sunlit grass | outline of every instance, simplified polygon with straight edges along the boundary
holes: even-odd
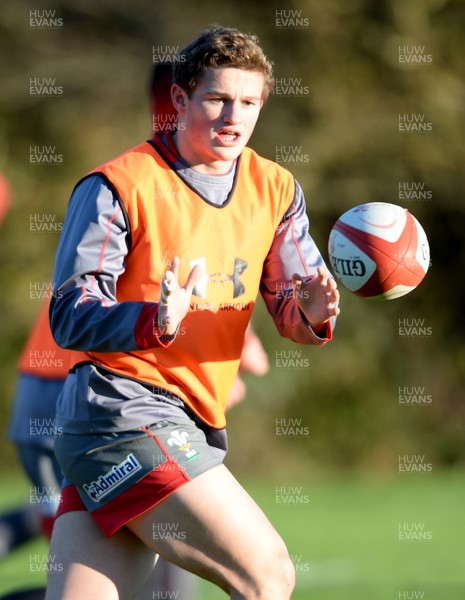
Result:
[[[465,521],[464,517],[465,473],[450,473],[397,476],[391,479],[344,475],[327,479],[306,479],[277,490],[274,481],[244,481],[246,488],[262,507],[286,542],[297,572],[297,585],[293,600],[394,600],[416,598],[427,600],[462,600],[465,596]],[[46,541],[37,540],[14,553],[0,564],[0,593],[22,587],[33,587],[45,583],[45,575],[31,571],[31,556],[47,554]],[[4,507],[27,501],[28,485],[22,477],[3,483],[0,504]],[[199,582],[198,600],[220,600],[226,596],[216,588],[204,582]],[[418,530],[424,539],[399,539],[399,527]]]

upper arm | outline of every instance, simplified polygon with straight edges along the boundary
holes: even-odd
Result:
[[[95,175],[84,179],[74,190],[68,208],[57,252],[54,275],[54,292],[70,287],[95,285],[96,276],[102,280],[102,292],[109,295],[111,299],[115,299],[116,280],[123,271],[125,259],[128,250],[127,245],[128,234],[125,217],[119,200],[102,177]]]
[[[270,291],[277,282],[280,287],[287,284],[289,288],[293,273],[300,273],[304,275],[309,275],[316,273],[318,266],[324,266],[324,260],[317,246],[309,232],[309,221],[306,211],[306,205],[303,191],[296,181],[296,192],[289,208],[286,212],[277,229],[269,252],[265,262],[262,282]]]

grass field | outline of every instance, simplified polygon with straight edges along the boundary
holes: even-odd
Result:
[[[364,477],[340,477],[327,480],[306,480],[277,490],[274,483],[261,482],[245,483],[246,488],[263,508],[286,541],[297,572],[297,586],[293,599],[298,600],[409,600],[415,598],[425,600],[465,600],[465,473],[429,473],[400,475],[387,480]],[[36,586],[45,582],[45,575],[30,565],[41,561],[48,551],[44,541],[36,541],[17,551],[0,564],[0,594],[24,586]],[[28,499],[28,483],[20,478],[2,481],[0,505],[7,507]],[[198,600],[220,600],[226,596],[208,583],[200,582]]]

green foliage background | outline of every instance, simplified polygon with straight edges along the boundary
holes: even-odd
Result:
[[[399,454],[421,454],[436,469],[464,464],[464,332],[462,302],[464,296],[463,191],[465,84],[465,5],[458,0],[296,0],[256,2],[242,0],[161,2],[153,0],[37,1],[17,0],[0,6],[0,168],[13,186],[13,205],[0,231],[0,336],[2,467],[17,468],[13,450],[5,438],[15,384],[17,359],[41,304],[29,297],[30,283],[50,280],[58,234],[30,232],[30,215],[47,213],[62,223],[71,190],[78,179],[90,169],[151,135],[147,89],[155,47],[181,47],[208,23],[217,22],[255,33],[276,66],[277,78],[299,80],[309,93],[273,95],[264,109],[251,144],[263,155],[274,159],[280,146],[297,147],[308,162],[288,164],[306,193],[313,234],[325,256],[330,227],[342,212],[362,202],[381,201],[403,204],[422,222],[431,243],[432,266],[423,284],[408,296],[391,302],[369,302],[341,289],[341,313],[333,342],[322,348],[299,347],[279,337],[261,303],[253,321],[267,349],[272,371],[262,379],[247,378],[249,399],[230,413],[231,465],[248,472],[254,455],[254,471],[296,473],[313,469],[357,468],[396,472]],[[64,92],[57,97],[34,97],[29,90],[30,78],[51,76]],[[56,166],[31,165],[29,157],[30,146],[52,146],[64,159]],[[431,133],[401,133],[398,126],[399,114],[421,114],[432,126]],[[431,192],[430,200],[399,202],[399,183],[418,182]],[[419,387],[433,400],[426,406],[400,406],[399,387]],[[424,46],[423,54],[433,57],[429,64],[400,64],[399,46]],[[399,320],[419,319],[432,333],[428,336],[399,336]],[[47,11],[63,21],[58,28],[30,26],[31,11]],[[292,419],[308,430],[308,435],[276,436],[276,422]],[[278,367],[277,355],[297,351],[306,368]],[[296,19],[284,27],[285,18]]]

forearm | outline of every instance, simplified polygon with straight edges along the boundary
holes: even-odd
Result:
[[[270,290],[265,290],[262,286],[262,294],[269,312],[273,318],[277,329],[280,335],[293,341],[300,344],[315,345],[321,345],[332,339],[333,319],[320,325],[310,325],[305,316],[296,304],[291,287],[291,283],[287,282],[285,288],[281,289],[276,293]]]
[[[109,352],[121,351],[125,352],[139,349],[135,335],[136,326],[145,303],[133,302],[105,304],[99,299],[89,297],[86,287],[57,291],[56,296],[51,303],[51,312],[50,317],[51,327],[55,341],[62,347],[75,350]]]
[[[117,280],[123,272],[128,249],[127,245],[128,233],[124,217],[117,199],[101,178],[91,177],[80,184],[73,194],[65,221],[56,259],[54,278],[54,290],[51,306],[50,320],[52,332],[56,342],[64,348],[86,351],[115,352],[126,352],[164,344],[168,340],[158,339],[157,318],[157,303],[133,302],[117,302]]]
[[[315,243],[309,233],[309,225],[305,207],[305,203],[301,189],[297,184],[296,197],[290,209],[277,230],[272,246],[265,262],[261,285],[261,292],[269,311],[273,318],[280,335],[302,344],[322,344],[331,339],[335,319],[322,323],[315,323],[311,327],[303,312],[298,308],[293,292],[292,277],[295,272],[308,277],[316,276],[319,267],[325,267],[324,260]]]

